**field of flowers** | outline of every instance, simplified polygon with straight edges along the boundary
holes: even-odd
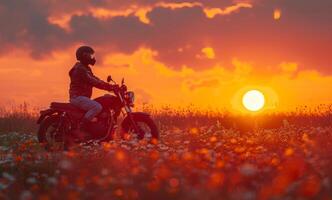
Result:
[[[161,132],[161,138],[158,143],[152,144],[144,140],[116,140],[100,145],[78,146],[67,152],[48,153],[38,145],[35,133],[34,116],[5,116],[0,119],[0,199],[159,199],[300,199],[332,199],[332,122],[330,113],[311,115],[302,114],[274,115],[261,117],[235,116],[231,117],[219,114],[178,112],[166,111],[161,114],[153,113]]]

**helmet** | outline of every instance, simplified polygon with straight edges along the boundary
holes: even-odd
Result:
[[[94,57],[92,57],[90,56],[96,52],[91,47],[87,46],[82,46],[80,47],[76,50],[76,59],[82,63],[85,64],[90,65],[88,64],[94,65],[96,61]]]

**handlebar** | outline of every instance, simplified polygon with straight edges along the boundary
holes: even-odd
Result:
[[[121,85],[119,85],[114,81],[110,75],[107,77],[107,82],[109,83],[111,82],[115,84],[113,86],[117,85],[119,87],[115,88],[112,88],[112,90],[116,93],[120,92],[118,91],[125,92],[127,91],[127,87],[124,83],[124,78],[122,78],[121,83]]]

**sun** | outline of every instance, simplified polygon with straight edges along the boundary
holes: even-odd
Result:
[[[254,112],[261,110],[264,107],[265,103],[265,98],[263,93],[257,90],[249,90],[243,95],[242,100],[243,106],[248,110]]]

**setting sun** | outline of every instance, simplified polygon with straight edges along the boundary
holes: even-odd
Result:
[[[265,103],[265,98],[262,92],[261,92],[257,90],[251,90],[247,92],[243,95],[242,102],[245,108],[250,111],[254,111],[253,112],[261,110],[264,107]]]

